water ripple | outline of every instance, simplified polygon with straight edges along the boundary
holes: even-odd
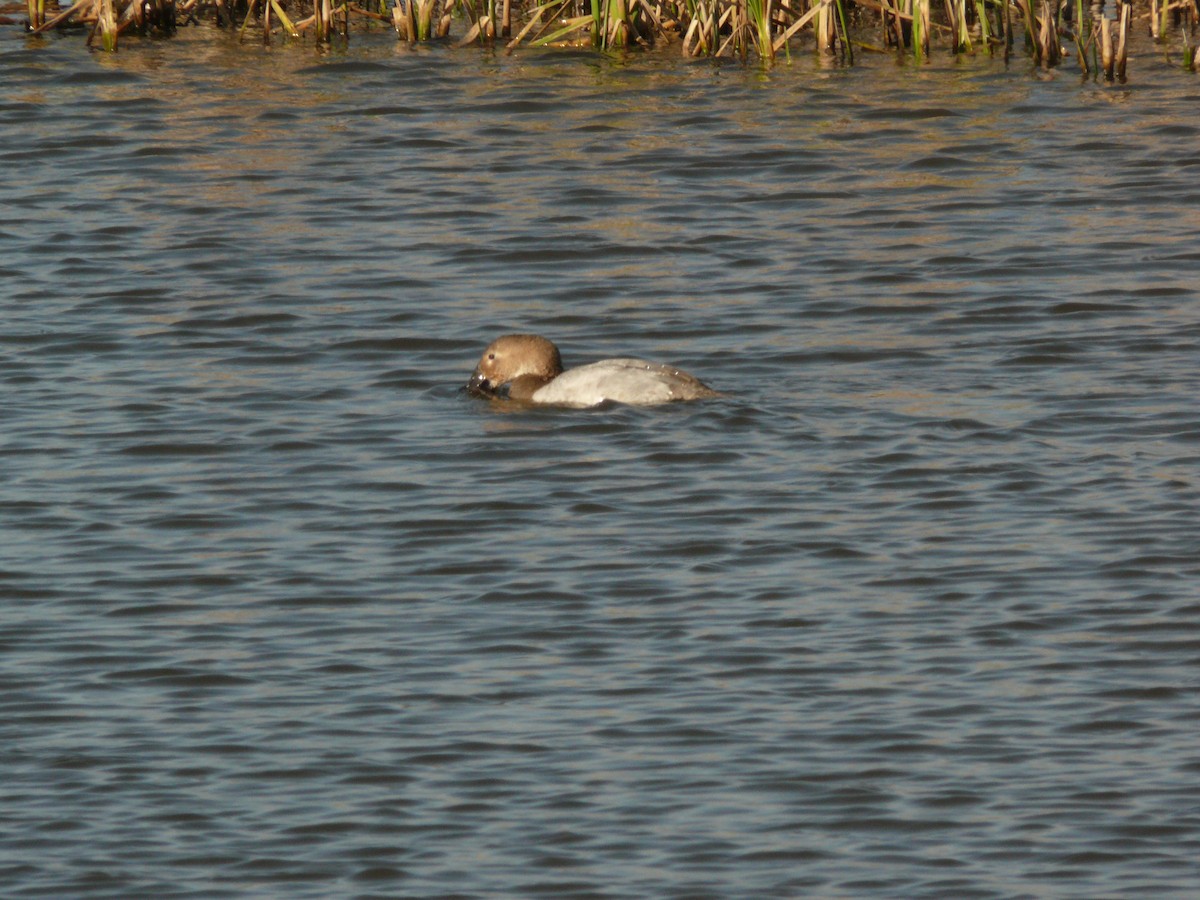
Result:
[[[1111,117],[1109,88],[1007,69],[1000,59],[933,60],[901,86],[890,56],[835,70],[800,57],[771,71],[681,64],[670,54],[606,58],[582,50],[501,56],[399,45],[382,32],[315,58],[310,44],[259,50],[203,25],[111,55],[89,55],[72,38],[5,42],[0,123],[13,176],[0,186],[7,304],[0,336],[0,647],[1,879],[27,896],[535,896],[574,897],[1194,895],[1200,889],[1195,666],[1200,638],[1196,283],[1193,88],[1175,72],[1139,71],[1135,95]],[[701,374],[724,398],[657,409],[540,410],[478,401],[461,390],[482,346],[510,330],[547,332],[571,364],[619,354],[660,358]],[[1064,127],[1104,101],[1104,141]]]

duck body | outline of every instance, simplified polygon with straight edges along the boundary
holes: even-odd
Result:
[[[505,335],[492,342],[482,355],[468,385],[470,391],[489,396],[504,396],[533,404],[585,408],[609,402],[637,405],[651,405],[716,397],[718,393],[691,375],[673,367],[635,358],[608,359],[564,371],[557,347],[547,339],[536,335]]]

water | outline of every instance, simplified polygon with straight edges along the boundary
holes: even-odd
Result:
[[[1149,56],[1124,87],[978,58],[912,69],[868,55],[853,69],[821,68],[805,55],[768,73],[648,54],[617,61],[574,52],[411,51],[381,34],[337,52],[237,44],[202,28],[92,56],[77,35],[30,42],[10,28],[0,41],[2,327],[0,334],[0,878],[5,896],[1182,897],[1200,893],[1200,549],[1199,83]],[[511,412],[460,393],[483,345],[509,330],[539,331],[558,341],[568,362],[639,355],[684,366],[729,396],[673,408]]]

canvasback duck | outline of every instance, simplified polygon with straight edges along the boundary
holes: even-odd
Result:
[[[559,350],[549,339],[536,335],[512,334],[499,337],[486,348],[468,384],[469,391],[490,396],[503,396],[530,403],[585,408],[609,401],[634,405],[654,405],[668,402],[711,398],[721,395],[689,374],[669,366],[632,358],[608,359],[564,371]]]

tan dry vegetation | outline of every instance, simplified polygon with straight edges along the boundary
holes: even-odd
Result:
[[[313,39],[321,43],[350,35],[357,28],[393,28],[401,40],[497,45],[511,52],[522,46],[583,45],[602,50],[675,45],[685,57],[732,57],[769,63],[781,55],[810,50],[853,64],[855,51],[901,53],[920,63],[933,52],[1021,54],[1048,68],[1072,58],[1084,73],[1122,80],[1126,75],[1131,29],[1143,28],[1168,57],[1174,52],[1182,69],[1200,69],[1196,48],[1200,0],[1147,0],[1136,12],[1132,3],[1076,0],[541,0],[230,0],[82,0],[61,8],[45,0],[27,0],[25,22],[32,33],[73,25],[87,28],[89,44],[113,51],[125,33],[167,33],[205,17],[224,27],[236,29],[241,39]]]

